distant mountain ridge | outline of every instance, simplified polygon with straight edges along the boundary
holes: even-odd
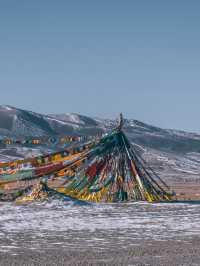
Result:
[[[0,106],[0,135],[3,136],[26,137],[33,136],[56,135],[79,134],[87,135],[90,134],[96,134],[103,131],[96,121],[93,119],[85,116],[74,114],[64,114],[46,115],[9,106]]]
[[[110,119],[94,118],[74,113],[70,114],[55,114],[45,115],[21,109],[5,105],[7,106],[0,106],[0,136],[20,137],[39,136],[50,135],[54,136],[59,135],[75,134],[84,135],[95,135],[99,133],[107,132],[116,126],[117,122],[118,121]],[[167,152],[183,153],[194,152],[200,153],[200,135],[176,130],[163,129],[132,119],[125,119],[124,129],[131,141],[138,145],[145,147]]]

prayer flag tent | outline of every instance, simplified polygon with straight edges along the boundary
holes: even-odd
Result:
[[[65,194],[81,200],[100,202],[142,201],[154,202],[155,201],[169,201],[172,195],[167,184],[149,167],[146,164],[140,155],[136,153],[122,129],[123,123],[123,119],[121,114],[119,126],[110,133],[105,136],[95,145],[81,158],[78,161],[79,163],[73,176],[69,176],[63,187],[58,190]],[[75,161],[74,166],[77,165]]]

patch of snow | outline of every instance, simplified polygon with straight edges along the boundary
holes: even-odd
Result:
[[[1,107],[8,111],[12,111],[14,109],[6,105],[4,105]]]
[[[65,122],[61,120],[56,119],[51,117],[47,117],[47,120],[55,121],[61,124],[66,125],[67,125],[67,122]]]

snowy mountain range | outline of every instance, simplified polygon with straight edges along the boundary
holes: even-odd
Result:
[[[9,106],[0,106],[0,136],[7,136],[23,138],[23,137],[36,136],[42,136],[49,135],[47,136],[66,135],[96,135],[96,134],[109,131],[117,125],[117,121],[109,119],[102,119],[89,117],[73,113],[71,114],[57,114],[45,115],[23,110]],[[188,152],[200,152],[200,135],[176,130],[166,130],[131,119],[126,119],[124,129],[127,134],[132,141],[137,144],[143,146],[167,152],[187,153]]]
[[[75,134],[75,135],[80,134],[85,135],[96,134],[102,131],[101,127],[99,123],[93,119],[88,117],[76,114],[67,114],[49,115],[45,115],[29,111],[23,110],[9,106],[0,106],[0,136],[24,137],[33,136],[43,136],[47,135],[49,136]]]
[[[145,159],[161,173],[163,177],[174,176],[183,178],[198,178],[200,171],[200,135],[176,130],[163,129],[132,119],[126,119],[125,121],[124,130],[131,141],[135,146],[143,155]],[[46,115],[24,110],[9,106],[0,106],[0,137],[10,136],[9,137],[21,138],[35,136],[41,136],[76,135],[95,135],[99,133],[108,132],[117,125],[117,121],[115,120],[89,117],[73,113],[71,114],[52,114]],[[25,157],[35,155],[39,153],[45,153],[51,151],[50,147],[32,149],[25,147],[8,147],[3,146],[0,150],[0,160],[8,160],[21,157]]]

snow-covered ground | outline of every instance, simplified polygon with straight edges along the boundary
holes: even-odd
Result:
[[[178,179],[189,179],[187,180],[194,179],[200,179],[200,155],[199,153],[195,153],[179,154],[163,152],[157,150],[149,149],[148,149],[143,152],[143,157],[146,161],[162,178],[167,179],[165,180],[170,179],[171,181]]]
[[[199,236],[200,232],[200,205],[186,204],[149,204],[145,203],[111,204],[102,205],[93,204],[84,206],[80,206],[76,203],[53,200],[47,203],[35,203],[24,206],[19,206],[12,204],[4,204],[0,206],[0,236],[1,240],[0,247],[0,252],[8,252],[12,254],[16,254],[22,249],[39,250],[41,246],[43,249],[58,246],[63,247],[67,249],[72,248],[92,247],[93,248],[108,249],[113,245],[116,247],[125,244],[127,248],[132,246],[138,241],[158,240],[166,241],[174,239],[181,240],[185,237]]]

